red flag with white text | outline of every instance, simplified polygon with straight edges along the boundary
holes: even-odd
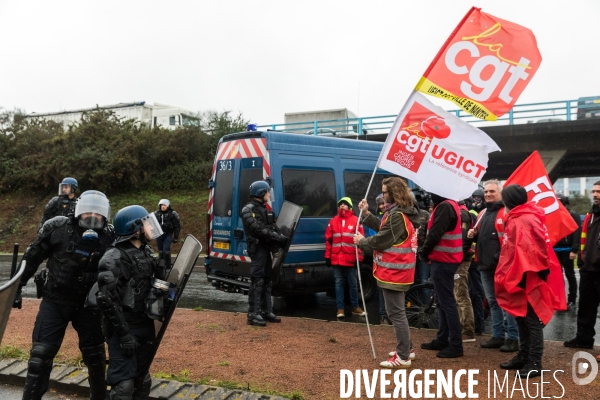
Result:
[[[452,101],[467,112],[478,118],[492,121],[509,112],[540,66],[542,58],[537,47],[536,39],[532,31],[520,25],[504,20],[483,12],[478,8],[472,7],[449,37],[432,62],[417,85],[415,90],[437,97]]]
[[[546,222],[550,243],[553,246],[561,239],[573,232],[577,229],[577,224],[573,220],[569,212],[557,198],[548,176],[543,162],[538,151],[534,151],[510,176],[507,180],[504,185],[517,184],[525,188],[527,191],[529,201],[533,201],[544,210],[546,217]]]

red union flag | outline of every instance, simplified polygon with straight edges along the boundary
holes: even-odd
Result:
[[[568,211],[557,198],[547,174],[544,164],[538,152],[534,151],[511,175],[504,185],[517,184],[525,188],[528,194],[528,200],[536,202],[538,206],[542,208],[546,215],[546,224],[551,245],[556,244],[559,240],[573,232],[577,229],[577,225],[573,220]]]
[[[401,110],[392,127],[380,155],[377,166],[396,174],[412,180],[424,189],[450,199],[459,200],[469,197],[477,187],[487,168],[488,153],[500,150],[494,141],[482,131],[433,104],[424,96],[414,91]]]
[[[482,12],[479,8],[473,7],[454,30],[418,83],[416,89],[426,94],[450,100],[477,118],[488,120],[495,120],[509,111],[532,78],[539,67],[542,59],[537,47],[535,36],[529,29]]]

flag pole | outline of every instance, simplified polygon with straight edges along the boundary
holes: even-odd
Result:
[[[373,355],[373,358],[376,359],[376,353],[375,351],[369,322],[367,309],[365,301],[360,270],[360,262],[358,256],[358,245],[355,245],[355,251],[357,271],[360,292],[365,314],[366,323]],[[374,169],[365,194],[364,198],[366,199],[370,190],[373,181],[383,153],[383,149],[382,149]],[[407,105],[408,101],[416,90],[413,90],[405,102],[400,111],[393,125],[388,134],[392,133],[392,129],[396,126],[396,123],[402,114]],[[355,229],[355,234],[358,234],[358,229],[362,215],[362,209],[360,209],[358,219],[359,225],[358,223]]]

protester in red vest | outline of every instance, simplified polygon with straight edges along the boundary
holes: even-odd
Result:
[[[600,301],[600,248],[597,242],[600,235],[600,180],[593,184],[592,191],[593,204],[590,211],[586,216],[582,225],[581,240],[581,251],[578,260],[578,264],[580,271],[579,298],[577,320],[577,328],[576,337],[564,342],[564,346],[569,347],[578,348],[593,349],[594,344],[595,330],[598,308]]]
[[[456,201],[447,199],[432,193],[432,199],[435,206],[428,225],[428,233],[420,254],[421,259],[431,263],[431,276],[433,281],[439,320],[439,327],[436,339],[428,343],[422,343],[421,348],[427,350],[438,350],[437,357],[444,358],[463,357],[462,329],[454,293],[454,278],[459,266],[463,259],[463,246],[460,212]]]
[[[344,307],[344,282],[348,281],[350,301],[353,315],[364,316],[365,312],[359,307],[358,298],[356,247],[353,242],[353,237],[355,233],[357,225],[359,225],[358,231],[363,234],[363,227],[359,223],[358,218],[352,211],[352,200],[348,197],[343,197],[338,202],[338,215],[334,217],[330,220],[325,233],[326,244],[325,257],[327,266],[333,267],[335,282],[336,301],[337,309],[337,318],[345,318]],[[358,255],[359,261],[363,260],[362,252],[358,251]]]
[[[552,266],[556,274],[562,274],[558,260],[549,242],[548,232],[545,223],[546,218],[543,210],[533,202],[529,202],[526,190],[519,185],[513,184],[505,187],[502,193],[502,198],[508,213],[505,218],[505,232],[499,260],[495,275],[495,283],[496,299],[501,307],[516,318],[518,326],[520,346],[519,351],[513,359],[500,365],[503,369],[519,369],[518,373],[521,378],[529,378],[541,375],[542,367],[541,363],[543,352],[543,328],[551,319],[555,309],[561,305],[551,286],[547,282]]]
[[[413,197],[403,178],[392,177],[382,180],[382,191],[385,202],[385,212],[381,221],[370,213],[366,198],[358,204],[363,216],[365,225],[377,231],[376,235],[366,238],[361,234],[354,235],[354,243],[365,251],[373,251],[374,257],[373,274],[383,291],[386,309],[393,326],[397,343],[395,351],[390,353],[390,359],[382,362],[380,366],[393,369],[411,367],[411,361],[415,356],[410,338],[410,331],[405,309],[405,293],[413,282],[415,269],[417,242],[417,230],[419,226],[419,216],[418,211],[413,205]]]

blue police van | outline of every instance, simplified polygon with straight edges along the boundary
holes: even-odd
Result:
[[[333,270],[324,264],[325,231],[330,219],[337,214],[337,200],[345,196],[350,197],[355,205],[355,215],[359,212],[356,205],[364,197],[383,144],[378,142],[270,131],[249,131],[223,136],[218,145],[211,179],[207,220],[207,237],[205,269],[208,281],[215,287],[221,290],[246,294],[250,283],[250,259],[247,254],[246,239],[240,214],[243,206],[247,203],[251,182],[271,177],[273,194],[269,206],[277,217],[284,200],[302,207],[302,212],[293,239],[283,265],[273,282],[273,296],[285,296],[334,290]],[[361,269],[361,277],[366,299],[376,293],[376,284],[372,275],[372,258],[366,257]],[[392,174],[378,169],[367,197],[369,204],[375,213],[375,198],[380,193],[382,180]],[[409,187],[414,188],[414,184],[408,181]]]

